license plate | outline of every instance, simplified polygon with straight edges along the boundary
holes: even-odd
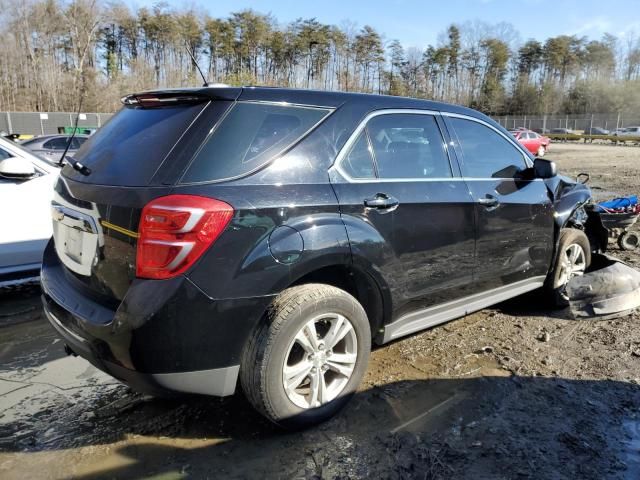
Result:
[[[56,250],[61,261],[70,269],[76,273],[87,276],[91,276],[91,268],[98,251],[98,241],[99,231],[94,218],[90,215],[53,202],[52,208],[54,241]]]
[[[66,233],[66,238],[64,244],[64,249],[66,254],[78,263],[82,263],[82,244],[83,246],[82,237],[83,233],[79,230],[73,228],[65,227]]]

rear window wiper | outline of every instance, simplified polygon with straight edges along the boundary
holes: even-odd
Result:
[[[80,162],[67,155],[66,155],[62,161],[60,162],[67,162],[72,168],[80,173],[85,176],[87,176],[91,174],[91,170]]]

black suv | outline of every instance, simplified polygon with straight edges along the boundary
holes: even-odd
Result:
[[[559,303],[567,300],[562,290],[568,279],[589,267],[591,251],[603,247],[597,216],[585,207],[591,196],[588,187],[556,174],[553,162],[532,158],[505,129],[484,115],[462,107],[407,98],[269,88],[202,88],[145,92],[124,97],[124,108],[82,146],[74,158],[81,164],[66,165],[56,186],[52,207],[54,237],[45,251],[42,272],[43,302],[48,319],[67,343],[67,349],[139,390],[158,393],[175,391],[228,397],[239,384],[251,403],[268,418],[285,427],[299,427],[326,419],[346,403],[363,376],[372,344],[382,344],[546,285]]]

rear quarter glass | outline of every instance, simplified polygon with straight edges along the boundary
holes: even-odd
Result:
[[[194,157],[181,180],[181,184],[217,181],[239,177],[255,171],[289,148],[316,126],[330,113],[331,109],[315,107],[286,105],[256,102],[237,102],[208,137]]]
[[[207,101],[202,103],[146,108],[135,106],[125,106],[118,113],[83,144],[74,157],[79,162],[91,169],[91,175],[85,176],[66,165],[64,175],[76,181],[95,184],[130,186],[147,186],[167,156],[192,123],[207,106]]]

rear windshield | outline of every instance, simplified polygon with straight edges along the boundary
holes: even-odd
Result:
[[[229,112],[206,140],[195,156],[182,178],[181,183],[190,183],[228,179],[246,174],[262,166],[291,146],[307,132],[328,115],[330,109],[253,102],[239,102]]]
[[[149,108],[143,108],[136,106],[125,106],[91,137],[87,139],[75,155],[75,159],[92,170],[90,176],[83,176],[68,166],[64,170],[64,175],[76,180],[98,184],[133,186],[148,185],[159,166],[189,126],[207,104],[206,103],[186,104]]]

